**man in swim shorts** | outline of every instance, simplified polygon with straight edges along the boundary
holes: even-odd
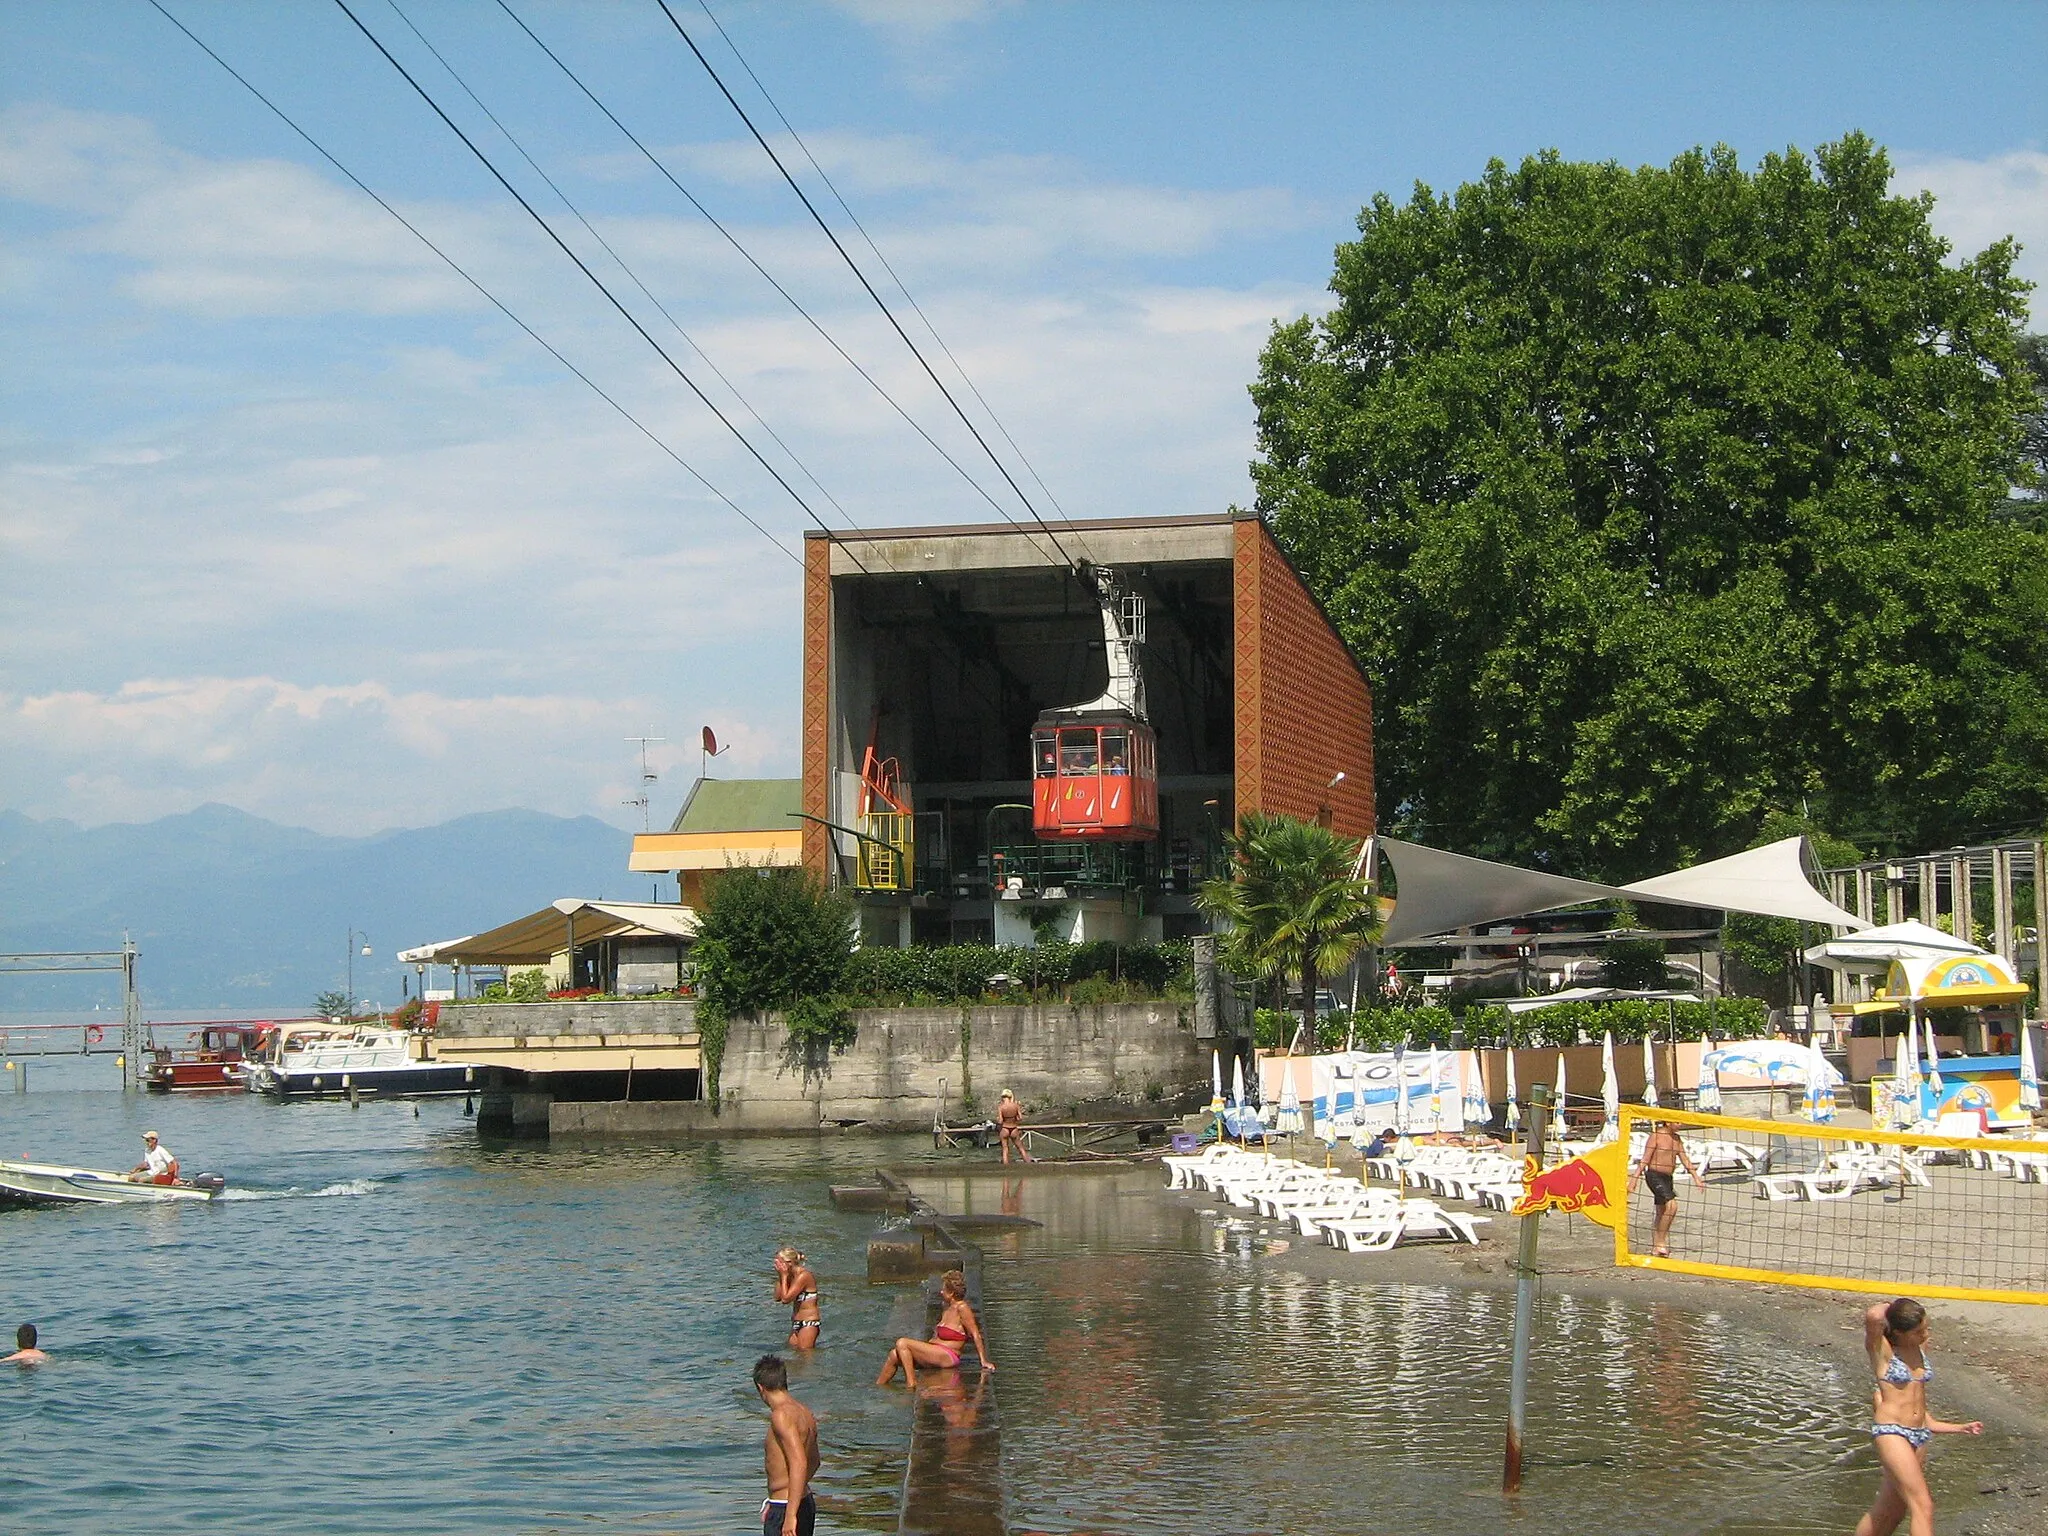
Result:
[[[786,1362],[773,1354],[762,1357],[754,1367],[753,1378],[758,1394],[770,1411],[770,1427],[765,1442],[765,1471],[769,1495],[761,1507],[763,1536],[813,1536],[817,1508],[810,1486],[820,1466],[816,1418],[811,1411],[789,1393]]]
[[[1681,1163],[1700,1189],[1705,1190],[1704,1181],[1689,1157],[1678,1134],[1669,1124],[1654,1122],[1640,1162],[1631,1177],[1629,1189],[1632,1195],[1639,1184],[1648,1184],[1655,1207],[1653,1246],[1654,1256],[1669,1257],[1670,1235],[1676,1213],[1675,1172]]]

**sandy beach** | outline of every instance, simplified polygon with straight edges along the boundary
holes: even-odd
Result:
[[[1942,1372],[1934,1397],[1935,1414],[1948,1419],[1980,1418],[2009,1437],[1994,1476],[1977,1476],[1970,1489],[1978,1505],[1966,1516],[1943,1513],[1945,1488],[1939,1455],[1930,1467],[1940,1531],[1982,1536],[2048,1536],[2048,1307],[1934,1300],[1927,1303],[1934,1325],[1932,1350]],[[1800,1350],[1840,1358],[1846,1370],[1863,1370],[1859,1310],[1878,1296],[1729,1281],[1614,1266],[1612,1233],[1581,1217],[1552,1214],[1543,1217],[1538,1260],[1544,1292],[1615,1298],[1644,1306],[1659,1302],[1764,1326]],[[1411,1243],[1383,1253],[1353,1254],[1333,1249],[1246,1212],[1231,1212],[1255,1222],[1262,1233],[1256,1261],[1269,1271],[1293,1271],[1324,1285],[1405,1283],[1512,1291],[1519,1222],[1495,1213],[1478,1244]],[[1206,1192],[1171,1192],[1161,1188],[1158,1199],[1216,1210],[1216,1199]],[[1929,1283],[1967,1283],[1966,1277],[1928,1276]],[[1677,1236],[1683,1253],[1683,1214]]]

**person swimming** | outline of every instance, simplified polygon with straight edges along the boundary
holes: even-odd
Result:
[[[13,1364],[26,1367],[39,1365],[48,1362],[49,1355],[38,1347],[38,1330],[33,1323],[23,1323],[17,1330],[17,1351],[6,1357],[0,1357],[0,1364]]]
[[[1981,1434],[1982,1422],[1952,1423],[1933,1418],[1927,1410],[1926,1385],[1934,1375],[1925,1349],[1929,1331],[1926,1310],[1916,1301],[1901,1297],[1888,1304],[1874,1304],[1863,1313],[1866,1348],[1874,1372],[1872,1439],[1883,1473],[1877,1497],[1856,1528],[1856,1536],[1890,1536],[1902,1519],[1909,1519],[1911,1536],[1933,1536],[1934,1506],[1925,1474],[1926,1449],[1935,1433]]]
[[[775,1254],[774,1267],[777,1275],[775,1301],[792,1305],[791,1327],[787,1343],[790,1349],[802,1351],[814,1348],[819,1340],[822,1326],[818,1285],[815,1274],[807,1267],[803,1252],[786,1245]]]
[[[875,1383],[879,1386],[888,1386],[900,1368],[909,1387],[916,1387],[916,1367],[951,1368],[959,1366],[965,1347],[971,1343],[986,1373],[997,1369],[986,1353],[985,1341],[973,1308],[967,1299],[964,1273],[957,1269],[946,1272],[941,1281],[942,1312],[930,1340],[902,1337],[896,1341]]]

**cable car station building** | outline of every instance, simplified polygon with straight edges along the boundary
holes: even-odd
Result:
[[[1348,837],[1373,831],[1371,701],[1364,674],[1261,521],[1249,513],[1033,524],[894,529],[809,535],[805,549],[801,818],[803,864],[858,897],[864,942],[886,944],[1108,939],[1138,943],[1208,931],[1192,900],[1200,881],[1221,870],[1220,834],[1253,809],[1324,820]]]

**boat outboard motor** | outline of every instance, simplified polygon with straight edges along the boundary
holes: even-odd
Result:
[[[192,1188],[208,1190],[217,1195],[224,1190],[226,1181],[223,1175],[210,1173],[195,1176],[189,1181]]]

